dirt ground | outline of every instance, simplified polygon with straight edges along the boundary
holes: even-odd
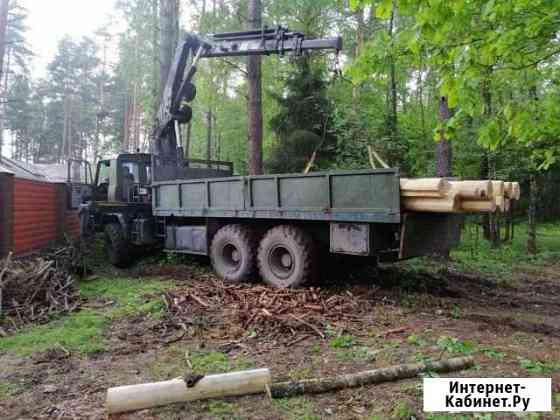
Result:
[[[120,318],[99,339],[109,340],[109,351],[88,355],[57,349],[27,357],[16,356],[10,353],[0,354],[0,381],[17,385],[17,390],[0,399],[1,419],[81,418],[105,419],[104,404],[106,389],[112,386],[145,382],[181,376],[189,370],[189,363],[198,365],[202,371],[225,371],[253,367],[270,367],[275,380],[335,375],[409,362],[472,354],[476,361],[475,368],[452,374],[456,376],[491,377],[552,377],[554,414],[529,418],[560,418],[560,263],[552,263],[536,270],[517,272],[509,279],[492,279],[451,270],[438,273],[394,267],[366,270],[343,281],[322,285],[317,291],[329,297],[341,295],[341,302],[356,302],[355,309],[342,308],[340,318],[328,318],[320,325],[323,338],[313,329],[302,324],[295,328],[273,326],[273,332],[268,334],[265,325],[242,322],[226,307],[205,306],[191,302],[188,307],[193,315],[184,329],[176,327],[180,322],[167,315],[158,318],[142,315]],[[181,404],[119,416],[123,419],[307,419],[462,418],[458,416],[427,416],[423,413],[421,380],[416,378],[322,395],[272,400],[260,395]],[[192,270],[186,265],[154,264],[137,269],[133,274],[140,277],[172,279],[175,290],[189,290],[214,279],[207,269]],[[509,414],[477,418],[520,418]],[[200,299],[218,299],[210,294]]]

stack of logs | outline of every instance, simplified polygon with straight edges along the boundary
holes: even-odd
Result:
[[[480,180],[453,181],[442,178],[422,178],[416,179],[402,178],[400,181],[401,203],[404,210],[422,212],[449,213],[486,213],[505,212],[509,211],[512,201],[520,199],[520,190],[519,183],[515,182]]]

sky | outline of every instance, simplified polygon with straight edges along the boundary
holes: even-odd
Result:
[[[77,39],[85,35],[91,36],[95,30],[108,20],[108,16],[113,10],[114,0],[23,0],[22,4],[28,9],[28,17],[27,21],[28,29],[27,33],[29,45],[36,55],[33,65],[33,74],[40,77],[45,74],[47,64],[51,61],[55,54],[59,40],[67,34]]]

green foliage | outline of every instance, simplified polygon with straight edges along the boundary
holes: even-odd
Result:
[[[488,242],[481,240],[481,232],[476,231],[480,228],[475,225],[467,224],[462,237],[462,241],[458,248],[452,251],[452,258],[461,270],[480,272],[493,275],[497,275],[503,278],[511,278],[511,274],[521,266],[542,266],[548,264],[560,256],[560,224],[540,224],[537,229],[537,233],[539,240],[539,252],[534,256],[528,256],[526,251],[527,231],[527,224],[516,224],[514,240],[498,248],[493,247]]]
[[[416,417],[416,412],[413,406],[409,401],[405,400],[399,400],[394,406],[391,412],[391,418],[396,419],[408,420]]]
[[[123,317],[144,314],[157,317],[165,309],[160,296],[154,296],[156,292],[161,292],[171,286],[171,282],[158,280],[146,280],[115,278],[101,278],[96,280],[80,283],[81,296],[91,301],[102,299],[115,302],[104,310],[84,309],[78,312],[52,321],[43,325],[29,327],[14,335],[3,338],[0,342],[0,352],[11,352],[23,355],[44,351],[62,346],[66,350],[89,354],[105,351],[107,345],[103,335],[106,330],[113,321]]]
[[[102,278],[91,282],[83,282],[80,286],[80,291],[81,295],[91,300],[99,298],[116,301],[116,304],[113,310],[112,316],[129,316],[137,314],[149,313],[155,316],[159,315],[165,308],[164,303],[160,293],[168,289],[173,285],[170,281],[156,279],[122,278]]]
[[[324,77],[324,68],[316,63],[312,62],[309,57],[303,57],[296,60],[291,71],[286,78],[284,85],[284,91],[280,94],[271,92],[272,96],[278,105],[276,114],[270,120],[270,126],[277,138],[271,149],[267,167],[272,173],[285,172],[301,172],[311,157],[315,149],[321,145],[321,149],[315,164],[315,168],[321,168],[331,158],[330,153],[333,141],[330,125],[332,106],[326,95],[326,83]]]
[[[329,346],[332,348],[336,349],[345,348],[349,348],[353,346],[354,344],[354,337],[350,335],[341,335],[334,338],[329,341]]]
[[[221,419],[231,419],[234,412],[234,404],[223,401],[212,401],[208,403],[208,411],[214,418]]]
[[[414,334],[408,336],[407,341],[410,344],[421,347],[428,345],[428,342],[424,339],[421,337]]]
[[[293,398],[284,398],[274,399],[273,402],[274,406],[285,416],[289,419],[306,420],[319,420],[321,416],[317,416],[313,411],[313,403],[304,397],[297,397]]]
[[[557,372],[560,372],[560,362],[549,361],[545,362],[542,361],[523,358],[522,357],[519,361],[520,366],[530,372],[537,374],[549,374]]]
[[[468,355],[473,353],[477,350],[475,344],[470,341],[462,341],[454,337],[446,336],[440,336],[437,341],[437,346],[444,351],[451,353],[458,353]]]
[[[20,386],[11,383],[1,382],[0,383],[0,401],[9,397],[15,394],[20,390]]]
[[[482,348],[480,351],[486,356],[490,358],[498,360],[502,360],[505,358],[506,354],[502,352],[497,351],[496,349],[490,348]]]
[[[3,338],[0,342],[0,352],[11,352],[23,355],[44,351],[61,346],[70,351],[76,351],[86,353],[97,353],[105,350],[105,344],[101,336],[106,327],[110,326],[111,318],[107,315],[91,310],[83,310],[77,313],[44,325],[29,328],[15,335]]]
[[[224,353],[216,352],[194,352],[191,359],[194,371],[198,373],[224,373],[233,370],[244,370],[254,367],[254,363],[242,357],[239,357],[232,359]]]

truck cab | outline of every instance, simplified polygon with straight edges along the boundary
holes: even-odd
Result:
[[[151,155],[143,153],[130,154],[130,153],[120,154],[116,159],[109,159],[98,161],[94,185],[93,201],[100,203],[126,203],[151,204]]]
[[[81,217],[83,234],[104,232],[108,256],[111,263],[117,266],[125,266],[133,256],[136,245],[152,245],[158,243],[154,231],[154,220],[152,216],[152,176],[151,155],[144,153],[121,153],[116,158],[100,160],[97,164],[95,177],[93,181],[91,200],[82,206]]]

